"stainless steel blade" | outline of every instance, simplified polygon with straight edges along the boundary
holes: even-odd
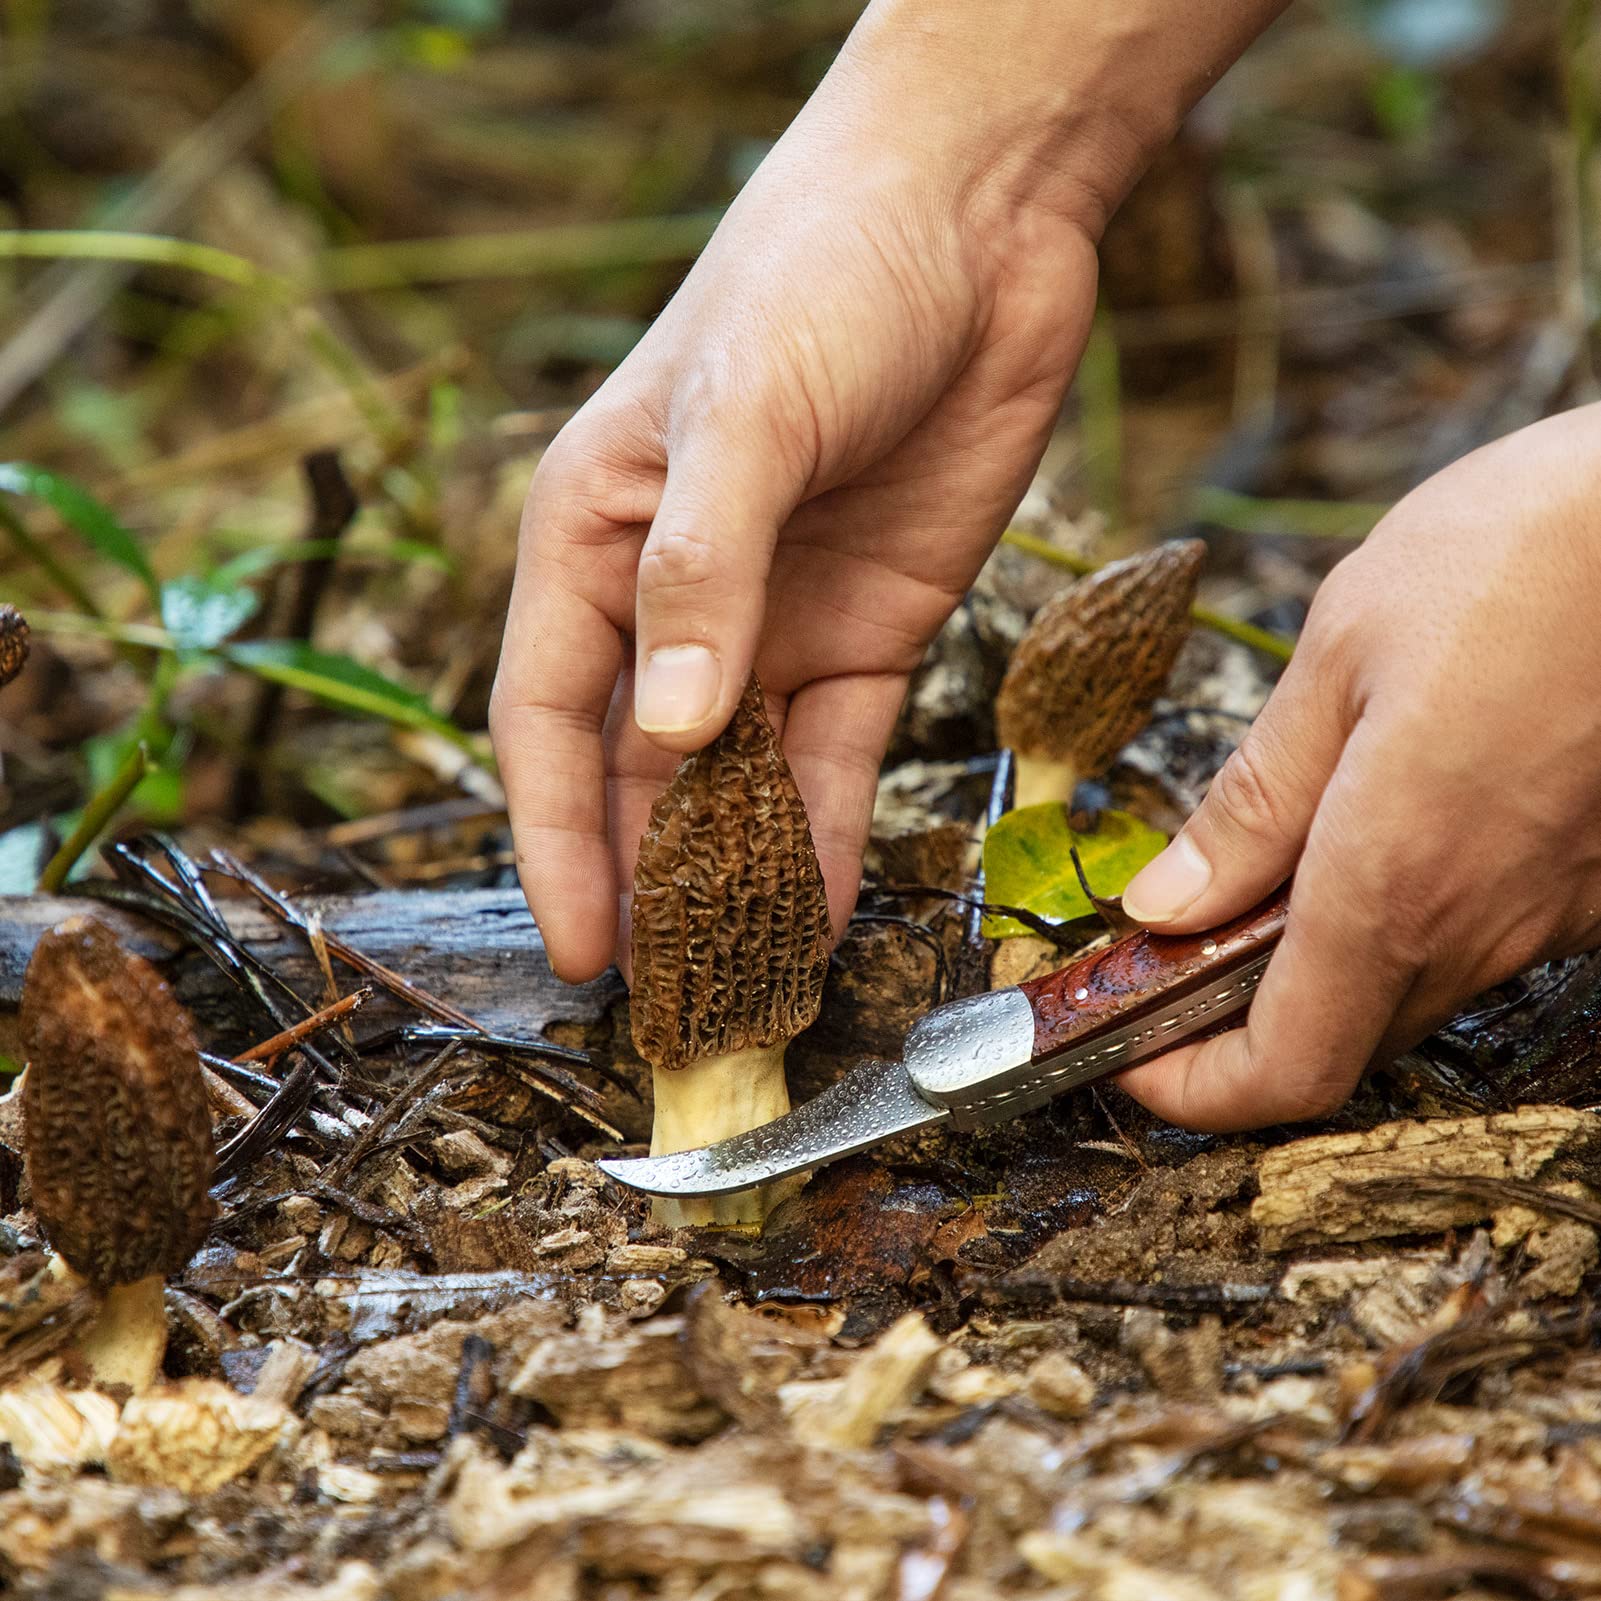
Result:
[[[932,1105],[914,1090],[903,1063],[869,1059],[806,1103],[763,1126],[705,1147],[657,1157],[600,1160],[600,1170],[622,1183],[651,1194],[673,1196],[717,1195],[744,1190],[846,1157],[900,1133],[938,1124],[950,1118],[949,1110]]]

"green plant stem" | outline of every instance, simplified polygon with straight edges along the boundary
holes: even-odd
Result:
[[[125,232],[86,230],[0,230],[0,256],[129,262],[186,269],[248,291],[274,305],[297,312],[302,319],[301,332],[312,355],[350,396],[388,455],[398,455],[406,441],[404,424],[371,379],[359,357],[335,334],[310,300],[307,289],[234,253],[195,242],[163,236]]]
[[[1244,621],[1232,618],[1204,606],[1194,606],[1191,611],[1192,618],[1199,624],[1282,663],[1287,663],[1293,654],[1294,642],[1286,637]],[[1002,536],[1002,542],[1083,577],[1098,570],[1099,564],[1060,549],[1046,540],[1018,529],[1008,528]]]
[[[178,267],[203,274],[243,288],[274,293],[290,300],[298,293],[289,280],[261,268],[245,258],[219,248],[172,237],[127,232],[90,230],[0,230],[0,257],[115,261]]]
[[[1289,498],[1260,498],[1213,486],[1199,486],[1189,495],[1185,510],[1190,519],[1246,533],[1361,540],[1390,508],[1387,503],[1326,501]]]
[[[1111,320],[1103,308],[1096,313],[1077,373],[1085,470],[1091,501],[1112,528],[1122,523],[1122,434],[1120,353]]]
[[[38,880],[37,893],[54,894],[62,889],[76,863],[111,821],[151,768],[147,747],[141,742],[133,749],[108,784],[88,801],[76,827],[45,867]]]
[[[1595,48],[1595,0],[1567,0],[1563,21],[1561,51],[1573,185],[1573,225],[1579,310],[1585,342],[1585,363],[1591,384],[1595,381],[1596,335],[1601,319],[1601,264],[1597,264],[1597,222],[1594,189],[1598,131],[1597,84],[1590,56]]]
[[[85,587],[26,527],[4,503],[0,500],[0,524],[19,551],[33,563],[90,619],[99,619],[102,615],[100,609]]]
[[[31,611],[28,615],[29,626],[36,632],[102,638],[118,644],[136,646],[162,651],[174,651],[177,643],[165,629],[151,625],[115,622],[96,615],[85,616],[73,612]]]

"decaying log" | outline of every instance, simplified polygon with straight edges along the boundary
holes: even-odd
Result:
[[[567,986],[552,974],[541,940],[519,890],[494,890],[389,892],[304,899],[297,903],[320,914],[325,927],[364,953],[461,1008],[489,1030],[526,1036],[541,1034],[554,1022],[589,1024],[600,1018],[622,991],[615,972],[586,985]],[[203,1020],[213,1020],[232,1009],[235,991],[202,953],[181,950],[181,940],[145,918],[79,897],[0,897],[0,1049],[4,1049],[12,1020],[4,1015],[19,1005],[24,970],[41,933],[69,917],[87,912],[111,925],[129,950],[160,964],[185,1004]],[[305,938],[252,902],[228,898],[218,904],[234,933],[304,997],[320,997],[323,983]],[[379,1013],[381,1000],[368,1013]]]
[[[1301,1245],[1434,1232],[1486,1219],[1516,1196],[1498,1199],[1487,1181],[1527,1181],[1539,1178],[1558,1157],[1577,1160],[1601,1140],[1601,1116],[1565,1107],[1531,1106],[1488,1116],[1384,1124],[1368,1131],[1308,1138],[1265,1152],[1258,1166],[1259,1193],[1250,1212],[1264,1249],[1280,1252]],[[1478,1181],[1458,1189],[1440,1182],[1453,1176]],[[1428,1180],[1408,1193],[1407,1179]]]

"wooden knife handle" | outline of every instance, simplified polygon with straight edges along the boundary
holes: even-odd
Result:
[[[1034,1061],[1050,1057],[1114,1027],[1137,1021],[1142,1013],[1164,1007],[1254,961],[1277,941],[1285,925],[1290,889],[1286,884],[1248,913],[1220,927],[1194,934],[1166,935],[1143,931],[1123,938],[1055,972],[1025,982],[1019,986],[1034,1015]],[[1199,1030],[1188,1026],[1181,1038],[1196,1038]]]

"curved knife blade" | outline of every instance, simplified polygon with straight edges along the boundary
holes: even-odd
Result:
[[[949,1110],[932,1105],[915,1090],[902,1063],[869,1058],[812,1099],[779,1118],[750,1131],[701,1148],[663,1156],[601,1160],[597,1166],[610,1177],[649,1194],[673,1196],[708,1196],[741,1191],[846,1157],[897,1134],[941,1123],[951,1116]]]

